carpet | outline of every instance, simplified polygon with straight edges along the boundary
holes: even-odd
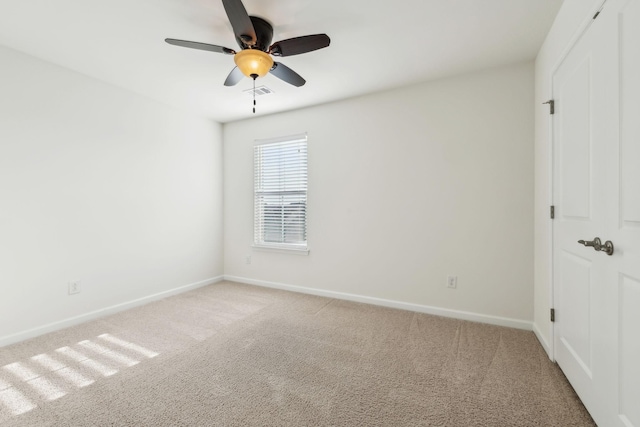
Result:
[[[370,305],[227,282],[222,282],[0,349],[0,426],[461,426],[591,426],[595,425],[557,365],[552,364],[532,332],[440,317]]]

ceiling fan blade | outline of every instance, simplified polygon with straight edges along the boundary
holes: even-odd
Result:
[[[291,69],[283,64],[282,63],[274,62],[274,64],[270,72],[270,73],[284,81],[297,87],[303,86],[306,82],[301,76]]]
[[[248,14],[241,0],[222,0],[222,2],[230,22],[234,31],[235,36],[240,39],[246,44],[250,46],[255,45],[257,38],[254,27]]]
[[[190,48],[208,51],[225,54],[234,55],[236,52],[232,49],[220,46],[209,44],[197,42],[180,40],[167,38],[165,41],[166,42],[173,45]]]
[[[330,42],[330,38],[325,34],[317,34],[313,35],[308,35],[279,41],[273,44],[270,48],[270,53],[275,56],[288,56],[300,54],[320,49],[329,46]]]
[[[227,77],[224,83],[225,86],[233,86],[240,82],[244,76],[244,75],[240,70],[238,67],[234,67]]]

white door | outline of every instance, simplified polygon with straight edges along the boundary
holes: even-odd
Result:
[[[606,402],[597,395],[604,380],[596,366],[597,350],[600,346],[597,340],[604,331],[597,331],[602,325],[602,311],[598,308],[603,292],[605,254],[596,252],[578,244],[579,239],[591,240],[596,236],[604,237],[606,206],[599,201],[606,196],[602,184],[604,172],[601,162],[603,147],[596,139],[595,127],[602,90],[594,79],[598,72],[593,68],[602,67],[601,55],[606,52],[598,51],[596,28],[593,24],[576,44],[553,76],[553,95],[555,103],[555,113],[553,117],[554,139],[554,202],[556,209],[554,228],[554,253],[555,359],[592,415],[597,420],[597,413],[606,413]]]
[[[640,25],[640,0],[609,0],[598,17],[574,46],[553,77],[553,90],[556,107],[554,118],[554,201],[557,215],[554,224],[554,303],[556,310],[555,337],[555,358],[596,422],[601,426],[640,427]],[[580,244],[578,240],[592,240],[596,237],[613,242],[615,252],[611,256]]]

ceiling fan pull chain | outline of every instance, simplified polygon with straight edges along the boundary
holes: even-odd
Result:
[[[255,95],[256,91],[255,90],[255,83],[257,76],[258,75],[252,75],[253,79],[253,111],[254,115],[256,111],[255,107],[256,105]]]

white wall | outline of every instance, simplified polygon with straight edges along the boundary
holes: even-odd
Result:
[[[534,330],[549,353],[552,354],[553,329],[549,317],[549,311],[552,306],[552,296],[551,231],[552,223],[549,217],[549,206],[553,204],[552,197],[552,161],[551,118],[548,105],[541,104],[552,98],[552,75],[567,51],[593,17],[603,0],[565,0],[536,59],[535,66],[535,263]]]
[[[224,124],[225,228],[225,276],[238,280],[274,285],[293,285],[330,294],[336,292],[510,319],[532,326],[533,307],[533,63],[525,63],[291,112]],[[308,228],[309,256],[252,250],[253,194],[252,144],[255,139],[283,136],[307,131],[309,136],[309,217]],[[458,290],[446,289],[446,275],[458,275]],[[252,255],[252,264],[246,265],[244,257]],[[258,103],[268,103],[267,96]]]
[[[222,251],[222,151],[221,125],[208,120],[186,116],[181,112],[98,81],[0,46],[0,300],[0,346],[85,319],[101,311],[187,285],[208,283],[223,274]],[[67,296],[68,280],[80,280],[82,289],[79,295]]]

